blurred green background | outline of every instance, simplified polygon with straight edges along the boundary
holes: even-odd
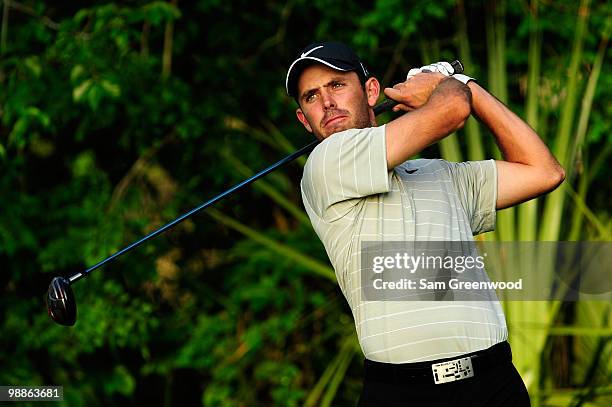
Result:
[[[337,39],[352,45],[384,85],[394,85],[412,67],[440,60],[462,59],[467,72],[534,126],[568,172],[565,184],[548,196],[499,213],[498,230],[482,238],[504,240],[612,240],[610,103],[612,79],[607,51],[612,6],[607,1],[414,1],[384,0],[353,2],[327,0],[257,1],[130,1],[50,2],[39,0],[3,0],[0,39],[0,385],[64,385],[64,405],[354,406],[361,390],[362,360],[351,316],[320,243],[301,207],[299,184],[304,159],[298,160],[98,271],[74,287],[79,309],[76,327],[59,327],[46,316],[45,292],[52,277],[80,271],[312,140],[294,117],[295,103],[284,94],[285,70],[301,48],[314,40]],[[612,335],[610,302],[504,302],[515,360],[536,406],[612,406]],[[458,160],[500,157],[490,134],[472,119],[463,130],[423,152],[423,156]]]

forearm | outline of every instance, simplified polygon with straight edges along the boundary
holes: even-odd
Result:
[[[435,88],[425,104],[413,111],[405,114],[387,125],[387,151],[388,169],[393,168],[430,145],[435,143],[463,126],[470,112],[471,91],[467,86],[451,78],[444,78]]]
[[[553,156],[537,134],[530,126],[498,100],[473,81],[469,81],[468,86],[472,93],[472,112],[492,133],[506,161],[535,166],[558,166],[558,162]]]
[[[550,191],[557,187],[564,179],[564,171],[558,162],[538,135],[530,126],[498,100],[486,91],[475,82],[471,81],[467,84],[472,93],[472,113],[491,131],[503,155],[505,161],[497,161],[498,173],[498,194],[497,209],[511,206]]]

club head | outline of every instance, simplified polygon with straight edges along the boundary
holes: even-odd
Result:
[[[77,310],[75,298],[72,289],[71,289],[69,280],[62,277],[55,277],[51,282],[48,289],[47,298],[47,302],[48,314],[56,323],[67,326],[72,326],[76,323]]]

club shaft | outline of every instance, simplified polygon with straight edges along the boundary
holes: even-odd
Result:
[[[169,229],[188,218],[212,205],[227,196],[239,190],[280,167],[313,150],[318,143],[316,140],[307,145],[265,169],[196,207],[170,222],[141,238],[82,272],[76,273],[68,278],[71,284],[86,276],[91,272],[114,260],[118,257],[128,252]],[[398,102],[388,99],[375,106],[374,111],[375,115],[391,110]],[[459,73],[463,72],[463,65],[458,61],[454,61],[450,63],[454,69],[454,73]]]
[[[82,272],[76,273],[68,278],[71,284],[86,276],[91,272],[114,260],[118,257],[133,249],[160,234],[193,215],[203,210],[229,195],[239,190],[280,167],[313,150],[319,141],[314,141],[265,169],[225,191],[211,199],[192,209],[174,220],[150,233],[110,256]]]

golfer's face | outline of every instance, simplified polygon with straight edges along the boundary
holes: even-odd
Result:
[[[296,113],[299,119],[309,132],[313,132],[317,138],[324,139],[335,133],[352,128],[361,128],[368,127],[370,123],[368,104],[364,90],[355,72],[341,72],[320,64],[315,64],[305,69],[302,73],[298,82],[299,108]]]

